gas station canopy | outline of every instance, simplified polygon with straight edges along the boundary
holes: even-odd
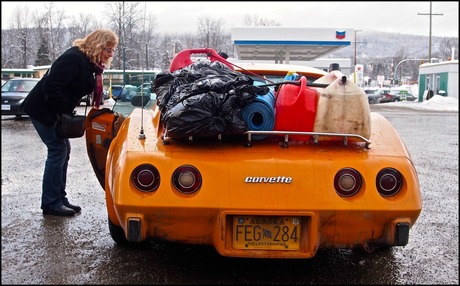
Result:
[[[354,29],[348,29],[316,28],[284,27],[267,27],[236,27],[231,29],[232,38],[232,42],[236,50],[236,55],[239,60],[256,60],[271,61],[277,63],[288,63],[291,61],[311,61],[324,56],[336,50],[350,45],[353,39]]]

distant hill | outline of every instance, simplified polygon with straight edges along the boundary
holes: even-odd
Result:
[[[397,57],[408,58],[428,58],[429,42],[429,36],[382,32],[378,31],[367,30],[357,33],[357,39],[356,54],[358,59],[369,58]],[[350,56],[354,56],[354,42],[350,46],[343,48],[325,56],[327,58],[349,58]],[[437,54],[439,45],[445,37],[437,37],[432,34],[432,42],[431,53],[433,58]],[[456,41],[456,57],[458,60],[458,37],[456,38],[448,38]]]

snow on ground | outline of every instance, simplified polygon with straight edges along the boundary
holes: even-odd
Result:
[[[435,95],[429,100],[424,100],[423,102],[413,101],[399,102],[381,103],[386,105],[401,106],[413,108],[417,109],[421,109],[441,111],[458,111],[458,104],[459,106],[458,98],[441,96],[442,95]]]
[[[111,106],[115,105],[115,100],[112,98],[107,99],[109,100],[105,100],[104,105],[108,105]]]

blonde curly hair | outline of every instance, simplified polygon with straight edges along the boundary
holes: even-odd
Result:
[[[98,64],[101,62],[100,56],[104,48],[110,48],[115,49],[118,44],[119,39],[117,35],[113,31],[106,29],[97,29],[82,39],[78,39],[74,40],[73,45],[78,47],[80,51],[81,51],[89,58],[91,62]],[[112,57],[111,56],[108,61],[103,63],[107,69],[109,67],[112,61]]]

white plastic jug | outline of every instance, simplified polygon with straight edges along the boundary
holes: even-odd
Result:
[[[318,106],[313,131],[318,132],[331,133],[354,134],[360,135],[369,140],[371,134],[370,109],[367,96],[364,91],[345,76],[338,77],[332,75],[326,79],[337,78],[324,89],[318,89],[319,95]],[[321,139],[343,140],[339,137],[320,136]]]

